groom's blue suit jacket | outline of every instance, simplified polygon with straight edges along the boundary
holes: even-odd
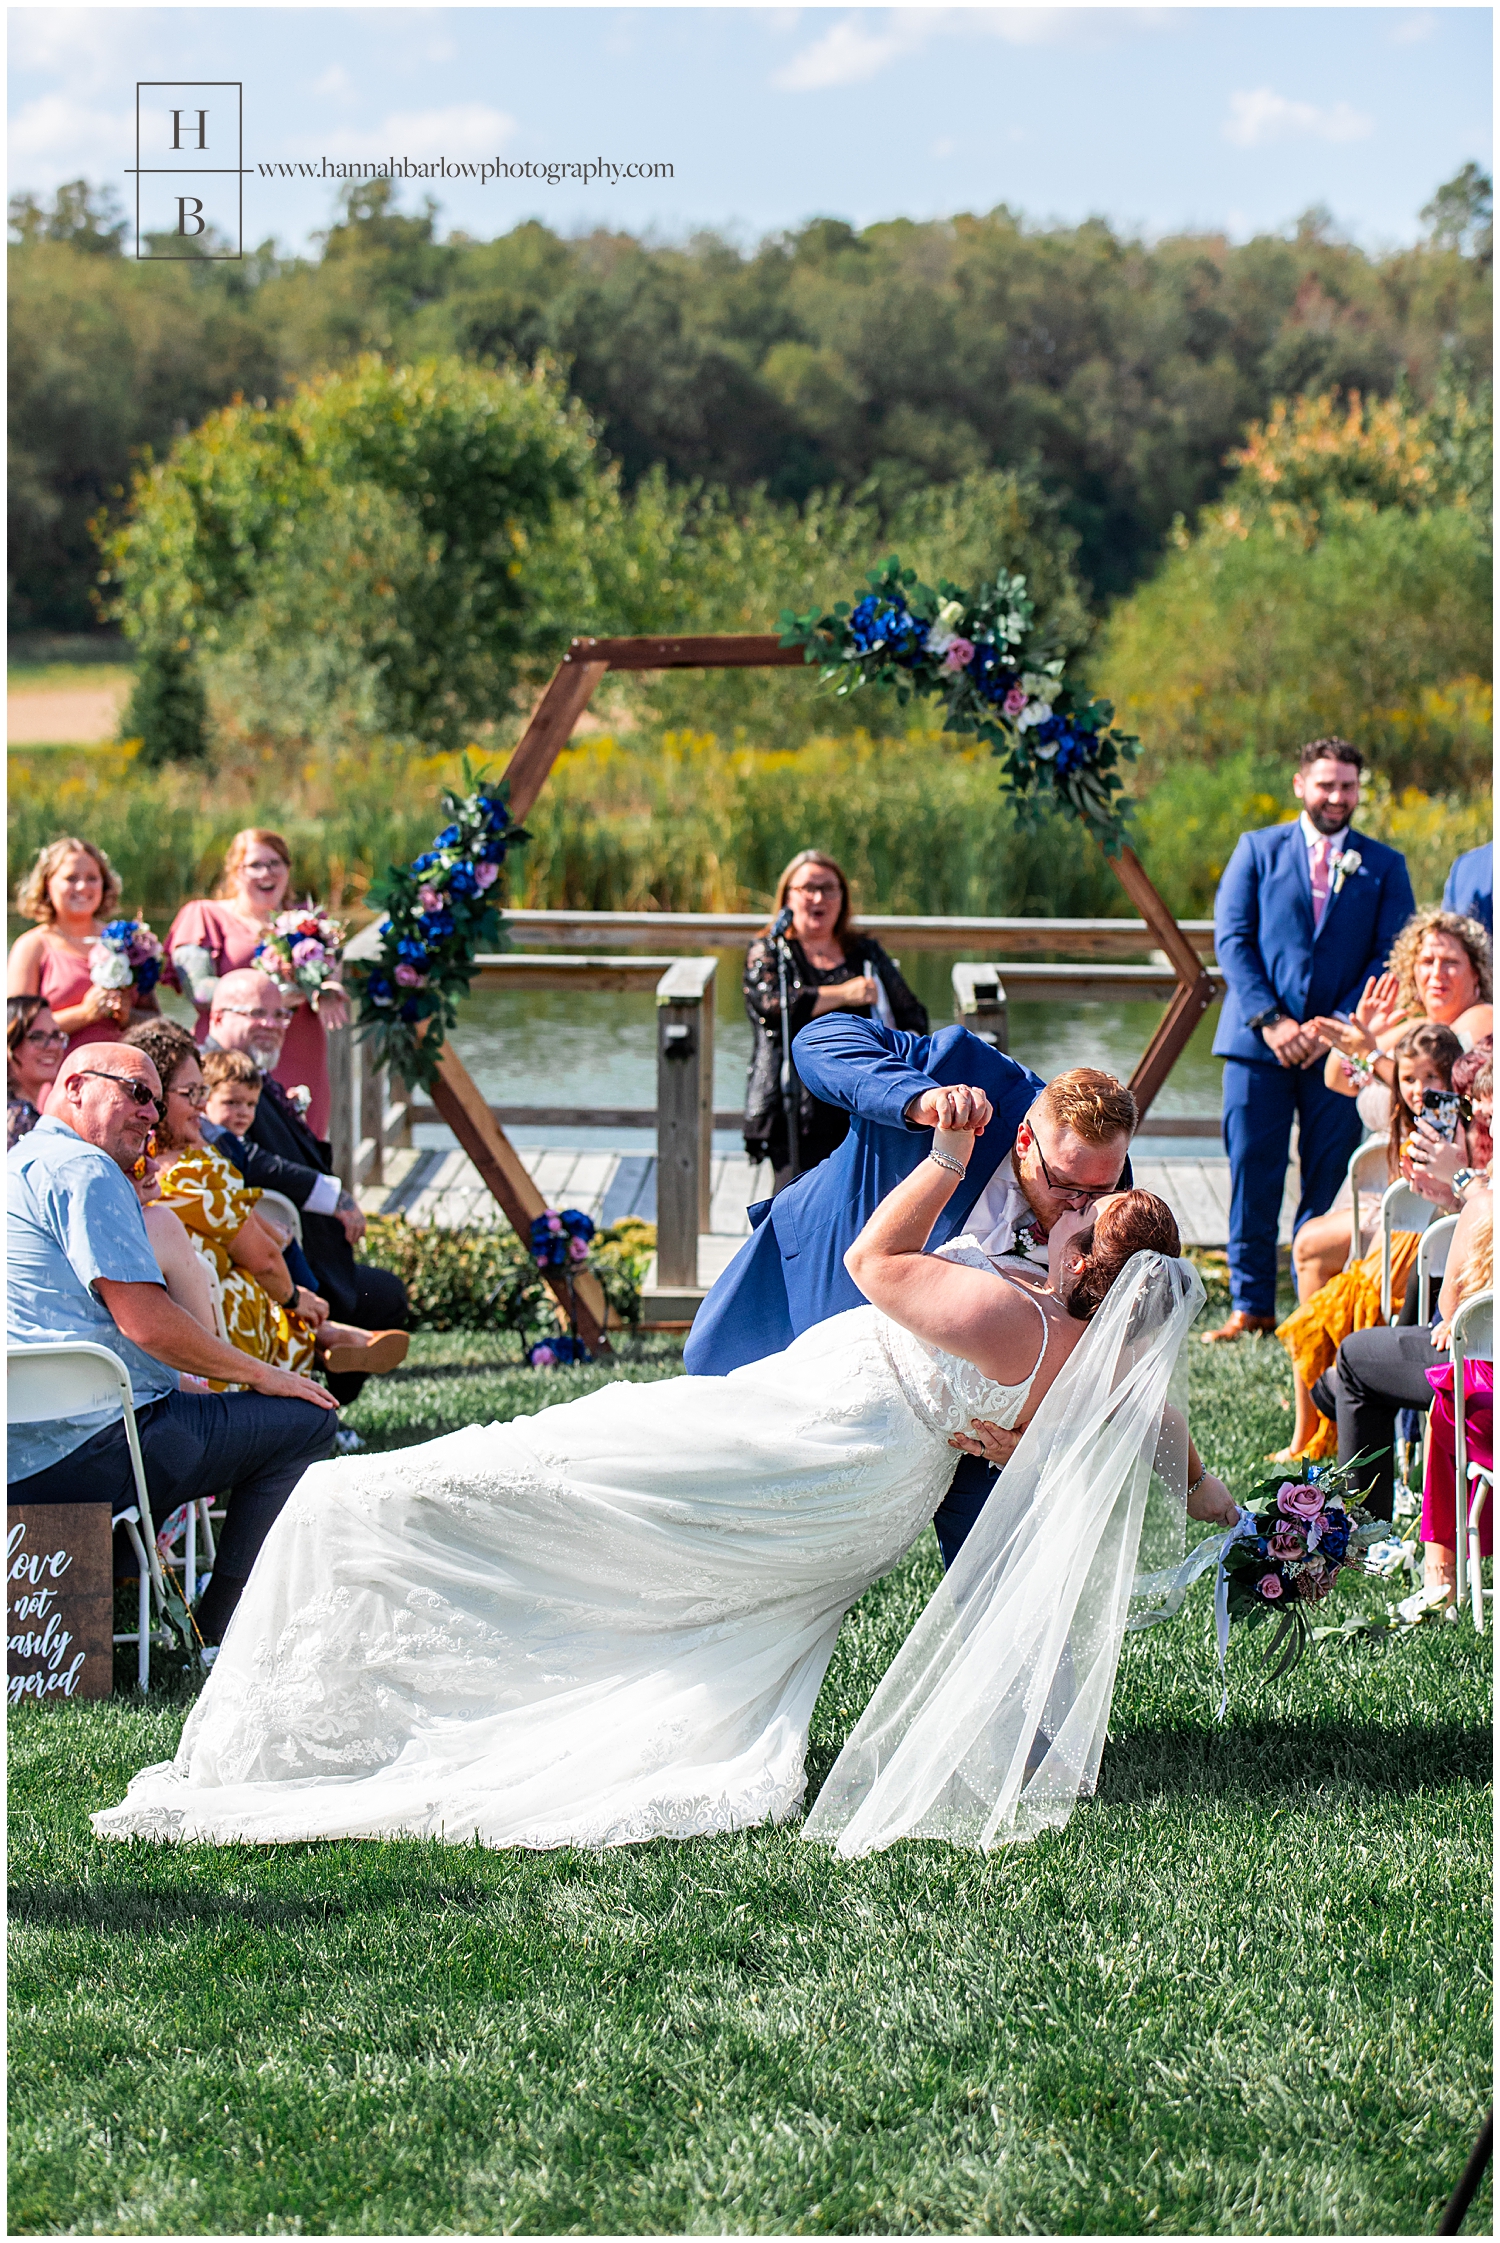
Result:
[[[881,1200],[925,1158],[933,1133],[905,1123],[905,1106],[935,1084],[970,1084],[986,1091],[995,1116],[977,1142],[966,1174],[934,1227],[932,1246],[961,1234],[982,1191],[1013,1146],[1018,1125],[1043,1087],[1041,1079],[961,1026],[925,1035],[891,1029],[859,1016],[833,1013],[812,1022],[794,1040],[796,1072],[817,1098],[851,1113],[850,1131],[836,1152],[772,1199],[749,1208],[753,1232],[702,1303],[684,1351],[684,1368],[694,1375],[720,1375],[778,1352],[811,1327],[864,1301],[844,1267],[844,1254]]]

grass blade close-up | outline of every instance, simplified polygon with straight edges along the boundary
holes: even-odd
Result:
[[[1127,1637],[1099,1789],[1063,1831],[984,1857],[927,1842],[844,1863],[785,1828],[591,1854],[495,1852],[414,1842],[212,1847],[102,1844],[86,1822],[145,1762],[172,1754],[186,1707],[170,1694],[18,1714],[11,1727],[11,2228],[48,2233],[1432,2233],[1491,2097],[1490,1636],[1432,1621],[1383,1648],[1365,1639],[1321,1648],[1280,1684],[1266,1679],[1257,1638],[1231,1646],[1229,1714],[1221,1726],[1206,1581],[1176,1623]],[[419,1336],[408,1368],[350,1411],[370,1445],[391,1446],[584,1391],[601,1374],[520,1369],[512,1342],[463,1333]],[[1286,1357],[1267,1341],[1192,1352],[1194,1427],[1205,1455],[1239,1487],[1285,1432]],[[815,1789],[939,1575],[929,1535],[847,1620],[813,1723],[809,1789]],[[670,1376],[673,1351],[656,1341],[623,1375]],[[1493,2196],[1487,2176],[1464,2225],[1487,2233]],[[1383,1610],[1386,1585],[1368,1581],[1340,1598]]]

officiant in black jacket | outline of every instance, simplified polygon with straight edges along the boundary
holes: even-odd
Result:
[[[252,1185],[282,1193],[301,1211],[304,1252],[318,1293],[328,1301],[334,1319],[372,1329],[409,1329],[409,1311],[404,1285],[394,1273],[355,1261],[355,1248],[364,1233],[365,1219],[352,1193],[333,1172],[330,1145],[315,1137],[280,1084],[272,1077],[289,1021],[277,983],[249,967],[222,976],[216,985],[209,1017],[208,1047],[246,1051],[264,1076],[254,1121],[246,1139],[223,1134],[215,1142]],[[341,1403],[352,1401],[365,1381],[360,1374],[331,1375],[327,1382]]]

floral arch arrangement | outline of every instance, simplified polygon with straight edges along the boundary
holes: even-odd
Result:
[[[933,590],[893,556],[866,578],[870,588],[855,604],[841,603],[825,614],[783,612],[781,646],[799,648],[841,698],[874,684],[895,688],[899,702],[918,695],[943,701],[943,730],[985,739],[1001,760],[1004,783],[1028,809],[1050,798],[1091,827],[1112,859],[1125,843],[1129,810],[1120,769],[1139,754],[1139,740],[1115,727],[1112,703],[1087,695],[1068,679],[1065,659],[1039,629],[1024,577],[1001,572],[993,582],[971,591],[945,580]]]

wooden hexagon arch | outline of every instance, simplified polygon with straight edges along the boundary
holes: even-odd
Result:
[[[801,647],[784,647],[774,634],[574,639],[538,703],[506,770],[510,809],[518,823],[525,818],[598,687],[609,671],[807,666]],[[1145,1114],[1213,998],[1213,981],[1132,850],[1127,845],[1109,862],[1170,963],[1179,985],[1129,1082],[1141,1113]],[[432,1099],[521,1237],[542,1205],[540,1194],[449,1043],[445,1045]],[[569,1306],[585,1344],[606,1351],[603,1295],[591,1274],[579,1278]]]

